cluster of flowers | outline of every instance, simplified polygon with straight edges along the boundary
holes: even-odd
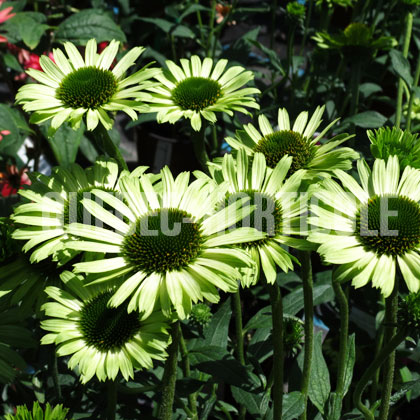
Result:
[[[226,139],[234,152],[207,164],[208,172],[183,173],[174,178],[167,167],[157,175],[148,172],[146,167],[121,171],[113,159],[99,158],[91,168],[83,169],[76,164],[68,168],[57,167],[51,176],[35,175],[31,187],[19,192],[28,202],[17,207],[12,218],[19,227],[13,234],[14,239],[26,241],[22,251],[31,252],[30,261],[38,264],[48,259],[54,264],[72,268],[61,273],[62,287],[48,285],[45,290],[51,301],[42,305],[47,317],[41,324],[49,333],[41,339],[44,344],[56,343],[58,355],[72,355],[68,363],[71,368],[78,366],[83,383],[95,375],[101,380],[114,379],[119,371],[127,379],[133,376],[134,368],[151,367],[153,359],[164,359],[169,341],[168,327],[174,320],[188,317],[194,304],[200,301],[219,302],[219,290],[234,293],[241,287],[250,287],[261,279],[274,284],[278,267],[286,273],[297,261],[289,249],[317,250],[325,262],[339,265],[335,273],[339,281],[350,279],[356,288],[371,282],[387,297],[393,291],[397,264],[411,292],[419,290],[420,266],[420,171],[399,160],[398,151],[417,140],[394,130],[392,137],[385,128],[369,134],[378,156],[371,169],[362,158],[357,164],[359,182],[345,172],[359,156],[352,148],[339,146],[351,137],[343,133],[326,141],[324,137],[336,121],[331,122],[316,136],[325,107],[318,107],[311,117],[303,111],[292,125],[286,109],[279,109],[277,127],[273,128],[265,115],[258,115],[258,128],[248,123],[234,137]],[[109,71],[118,51],[118,43],[114,41],[98,55],[95,40],[87,43],[84,60],[73,43],[65,43],[68,59],[61,50],[54,50],[55,63],[45,55],[39,60],[42,71],[31,69],[27,73],[41,83],[23,86],[16,97],[26,111],[33,111],[32,121],[39,123],[49,119],[55,129],[67,120],[76,128],[84,116],[91,131],[100,123],[109,130],[113,122],[108,112],[121,110],[136,119],[136,111],[157,112],[157,121],[174,123],[182,117],[190,118],[193,130],[201,130],[202,118],[214,123],[218,112],[248,112],[245,107],[260,108],[251,95],[259,92],[256,88],[242,88],[252,77],[252,73],[238,66],[227,68],[227,60],[200,59],[196,56],[180,60],[180,66],[167,60],[167,69],[144,68],[125,78],[124,74],[142,53],[142,47],[132,49]],[[394,142],[391,149],[385,144],[391,136]]]

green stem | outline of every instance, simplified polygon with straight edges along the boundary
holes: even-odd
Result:
[[[179,337],[180,351],[183,364],[183,372],[185,378],[190,378],[191,374],[190,364],[187,347],[184,339],[182,333],[181,325],[179,322]],[[189,407],[191,411],[192,415],[191,420],[198,420],[197,405],[197,392],[189,394],[188,399],[189,403]]]
[[[403,328],[395,335],[392,338],[382,349],[360,379],[356,387],[355,391],[353,395],[353,401],[359,410],[363,413],[366,420],[374,420],[374,415],[362,402],[362,396],[363,392],[367,385],[370,379],[381,366],[395,350],[402,341],[406,338],[407,334],[407,330]]]
[[[404,33],[403,46],[402,52],[404,57],[407,58],[411,37],[413,21],[413,14],[408,11],[405,16],[403,25],[404,29]],[[402,109],[403,87],[404,81],[400,77],[398,81],[396,112],[395,125],[398,129],[400,126],[402,114]]]
[[[117,385],[115,381],[113,380],[108,380],[107,383],[107,404],[106,419],[109,420],[115,420],[116,416],[117,394]]]
[[[308,34],[308,30],[310,22],[312,16],[313,4],[314,0],[309,0],[308,9],[307,15],[305,20],[304,33],[302,39],[301,47],[300,50],[299,55],[302,56],[304,51],[305,46]]]
[[[361,75],[361,71],[362,61],[358,60],[353,63],[352,67],[351,86],[351,99],[350,112],[350,116],[354,116],[358,111],[359,97],[359,88]]]
[[[274,37],[276,21],[276,13],[278,6],[278,0],[273,0],[271,10],[271,19],[270,38],[270,49],[273,49],[274,41]]]
[[[58,372],[58,365],[57,356],[55,348],[55,346],[52,347],[51,358],[51,365],[50,365],[53,382],[56,395],[57,401],[60,402],[63,400],[61,388],[59,381]]]
[[[201,167],[205,173],[209,173],[208,172],[207,162],[210,160],[207,153],[205,143],[205,134],[206,126],[205,121],[202,121],[202,126],[199,132],[194,132],[192,139],[194,152],[197,159]]]
[[[385,362],[381,400],[379,420],[388,420],[389,406],[394,377],[395,361],[395,351],[392,351]],[[386,343],[390,342],[395,334],[397,322],[398,302],[398,282],[396,280],[393,292],[386,300],[385,309],[385,334],[384,339]]]
[[[162,381],[162,397],[159,409],[158,416],[159,420],[172,420],[173,405],[175,394],[176,377],[178,356],[178,350],[180,338],[179,320],[172,325],[171,332],[172,342],[168,349],[168,357],[166,361]]]
[[[417,87],[419,81],[420,73],[420,55],[418,55],[414,79],[413,80],[413,84],[408,105],[407,114],[406,126],[406,130],[410,131],[411,127],[411,113],[413,105],[415,95],[414,92],[414,88]]]
[[[346,295],[343,290],[340,283],[333,277],[332,283],[334,291],[337,301],[339,305],[340,317],[340,338],[338,362],[338,367],[336,387],[336,393],[343,398],[344,396],[345,379],[346,363],[348,344],[348,336],[349,314],[348,301]]]
[[[209,24],[209,34],[207,42],[206,55],[207,56],[209,56],[209,54],[212,49],[212,45],[214,37],[214,30],[215,12],[217,3],[216,0],[211,0],[211,8]]]
[[[243,334],[242,311],[241,303],[240,292],[239,289],[233,296],[233,308],[235,320],[236,344],[237,356],[239,361],[241,365],[245,366],[245,358],[244,351]],[[239,412],[238,419],[240,420],[244,420],[246,415],[246,407],[241,404],[239,408]]]
[[[121,170],[128,170],[127,165],[117,145],[114,144],[109,135],[108,132],[100,122],[94,130],[93,130],[91,134],[96,145],[100,150],[116,160]]]
[[[203,46],[204,46],[204,38],[205,40],[203,29],[203,24],[200,10],[197,10],[196,14],[198,23],[199,24],[200,38],[201,41]],[[195,2],[198,6],[199,3],[199,0],[195,0]]]
[[[380,369],[377,369],[373,377],[370,398],[371,401],[376,401],[380,374]],[[378,356],[383,346],[384,336],[384,328],[382,324],[381,323],[376,340],[375,353],[375,359]],[[384,307],[385,303],[385,298],[381,294],[381,299],[382,307]]]
[[[283,317],[283,305],[280,287],[275,283],[271,285],[268,285],[268,289],[272,308],[272,317],[273,331],[272,335],[273,343],[273,388],[272,392],[273,398],[273,418],[277,420],[281,420],[282,418],[283,395],[284,359],[284,340]]]
[[[313,309],[313,285],[311,261],[311,256],[310,252],[304,251],[299,251],[300,257],[303,283],[304,303],[304,311],[305,319],[304,330],[305,334],[304,351],[304,361],[302,377],[301,390],[304,400],[304,411],[300,418],[302,420],[306,420],[307,416],[307,405],[309,386],[310,375],[312,362],[314,334],[313,333],[313,318],[314,314]]]

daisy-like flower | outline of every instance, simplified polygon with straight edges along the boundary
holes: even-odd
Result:
[[[84,60],[75,46],[69,42],[64,44],[68,59],[60,49],[53,49],[54,61],[43,54],[40,58],[39,63],[43,71],[32,69],[27,70],[28,75],[41,83],[39,84],[28,84],[20,88],[16,96],[17,103],[23,104],[24,111],[35,111],[31,118],[31,122],[38,124],[50,119],[52,129],[56,130],[66,121],[70,121],[73,127],[77,128],[85,114],[88,130],[93,130],[100,121],[107,130],[112,129],[113,121],[107,112],[122,111],[128,114],[133,120],[137,119],[137,112],[145,109],[144,105],[140,102],[149,96],[144,89],[152,84],[149,79],[161,71],[155,68],[143,68],[128,77],[124,77],[126,71],[132,66],[143,51],[144,47],[136,47],[130,50],[111,71],[110,68],[118,52],[119,42],[114,40],[104,50],[101,54],[97,54],[97,46],[95,38],[87,42]]]
[[[154,77],[161,83],[148,89],[152,92],[152,98],[147,100],[152,102],[148,112],[157,112],[157,122],[162,123],[167,122],[174,123],[183,117],[191,119],[191,125],[194,130],[199,131],[202,125],[201,117],[213,123],[217,120],[215,112],[224,112],[232,116],[234,111],[250,114],[244,107],[259,109],[258,105],[253,97],[248,95],[260,93],[257,88],[240,88],[254,78],[252,71],[245,71],[244,67],[236,66],[232,67],[225,71],[228,61],[224,59],[219,60],[213,68],[213,59],[205,58],[202,62],[198,56],[192,56],[191,59],[180,59],[181,67],[169,60],[166,61],[167,69]]]
[[[278,112],[278,129],[274,130],[265,115],[261,114],[258,119],[260,132],[251,124],[244,125],[244,130],[236,131],[236,138],[229,137],[225,139],[231,147],[237,150],[244,149],[249,157],[260,151],[265,157],[267,165],[271,168],[275,168],[279,161],[286,155],[292,156],[293,160],[289,170],[289,176],[300,169],[308,170],[310,176],[315,176],[322,172],[329,172],[333,169],[340,169],[347,170],[351,168],[353,160],[359,157],[358,153],[349,147],[336,148],[342,143],[352,137],[345,134],[338,135],[321,145],[318,143],[337,120],[329,124],[321,133],[314,137],[315,132],[321,123],[325,106],[317,107],[308,123],[308,112],[305,111],[299,114],[292,128],[287,110],[281,107]]]
[[[41,322],[41,327],[50,332],[41,339],[41,344],[56,344],[58,356],[65,356],[72,355],[68,362],[69,369],[73,369],[78,366],[81,382],[86,384],[95,374],[100,381],[108,379],[114,380],[120,371],[126,381],[134,376],[134,369],[149,368],[153,367],[153,360],[164,360],[167,355],[165,350],[170,341],[170,337],[167,331],[169,327],[169,320],[159,311],[154,312],[145,320],[141,320],[137,312],[127,313],[127,305],[121,305],[117,308],[109,308],[107,303],[112,294],[112,290],[98,292],[84,286],[81,278],[69,272],[65,272],[60,276],[70,292],[51,286],[46,288],[46,293],[55,301],[46,303],[43,308],[48,319]]]
[[[404,131],[396,127],[382,127],[377,130],[372,131],[368,129],[367,135],[371,143],[371,153],[375,158],[387,160],[389,156],[396,155],[399,160],[401,170],[408,166],[418,169],[420,168],[420,141],[418,138],[418,134],[413,134],[408,131]]]
[[[167,167],[161,171],[162,182],[158,189],[153,188],[147,176],[136,178],[123,177],[120,181],[124,202],[101,190],[92,190],[92,193],[123,215],[126,219],[118,218],[91,200],[83,199],[83,205],[91,214],[113,228],[115,232],[97,227],[75,224],[69,225],[68,232],[83,239],[68,242],[66,246],[71,248],[115,254],[100,260],[75,264],[75,272],[97,273],[96,283],[128,275],[109,302],[110,306],[119,306],[129,298],[128,311],[139,310],[146,318],[150,313],[158,300],[165,314],[170,315],[172,303],[181,319],[191,312],[191,304],[204,299],[214,303],[220,299],[216,287],[228,292],[237,291],[239,274],[236,268],[252,265],[252,261],[244,251],[223,247],[232,244],[261,239],[264,235],[252,228],[244,228],[225,231],[250,213],[250,208],[240,208],[245,200],[239,201],[219,211],[214,211],[218,195],[209,193],[202,180],[197,180],[189,185],[189,172],[181,173],[175,180]]]
[[[45,411],[39,404],[37,400],[33,405],[32,411],[28,409],[26,405],[20,405],[16,407],[16,414],[5,414],[4,420],[68,420],[67,414],[69,410],[68,408],[64,408],[61,404],[54,406],[54,409],[48,402],[45,407]]]
[[[304,170],[297,171],[289,178],[285,180],[292,164],[292,157],[286,156],[281,159],[273,170],[267,166],[264,154],[257,153],[253,156],[252,165],[245,151],[240,149],[235,162],[231,154],[226,154],[223,158],[221,167],[213,171],[213,178],[207,182],[216,184],[221,183],[226,192],[225,203],[231,203],[242,197],[249,197],[249,205],[256,206],[249,217],[239,222],[238,227],[245,223],[263,233],[264,237],[259,240],[240,244],[238,245],[250,254],[256,265],[255,269],[249,270],[243,270],[242,285],[249,286],[256,283],[260,275],[260,266],[268,283],[272,284],[276,281],[277,266],[286,272],[293,268],[292,257],[281,245],[308,249],[308,242],[302,239],[297,239],[291,236],[301,235],[307,233],[303,226],[301,216],[307,209],[307,195],[297,193],[300,184],[305,174]],[[203,178],[204,174],[196,174]]]
[[[117,193],[119,173],[118,165],[113,159],[98,158],[93,166],[84,170],[78,164],[73,164],[69,168],[57,167],[51,176],[46,176],[42,174],[34,174],[33,184],[28,188],[19,191],[19,194],[32,202],[16,207],[11,218],[17,224],[26,225],[14,231],[13,238],[27,241],[22,249],[26,252],[36,247],[31,256],[31,262],[38,262],[63,249],[63,242],[67,237],[64,227],[70,222],[96,223],[83,208],[81,201],[84,197],[89,196],[91,190],[96,189]],[[139,174],[147,168],[142,167],[137,170],[135,174]]]
[[[27,173],[29,168],[23,168],[19,170],[16,165],[6,165],[6,172],[0,172],[0,193],[2,197],[8,197],[12,195],[17,193],[24,185],[31,185],[31,181]]]
[[[0,11],[0,23],[3,23],[8,20],[15,16],[15,13],[11,13],[13,9],[13,7],[11,6],[1,10]],[[1,35],[0,36],[0,43],[4,43],[7,42],[7,38]],[[1,6],[1,1],[0,4]]]
[[[310,210],[314,215],[309,218],[309,222],[321,229],[310,233],[308,240],[320,244],[318,251],[326,262],[341,265],[336,271],[337,280],[342,281],[352,279],[352,283],[356,288],[364,286],[371,280],[374,287],[381,289],[381,293],[386,297],[390,295],[394,287],[397,264],[409,290],[415,292],[419,289],[420,281],[420,171],[407,166],[400,178],[400,166],[397,156],[390,156],[386,164],[382,159],[375,160],[372,171],[362,159],[358,163],[358,170],[361,186],[348,174],[340,170],[334,170],[335,175],[342,183],[343,187],[331,179],[327,179],[322,182],[322,188],[315,192],[314,196],[319,199],[319,203],[311,206]]]

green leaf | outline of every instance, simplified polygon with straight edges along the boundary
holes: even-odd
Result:
[[[304,409],[304,398],[301,392],[296,391],[283,395],[283,399],[282,420],[293,420],[298,418],[303,413]]]
[[[334,392],[333,391],[330,395],[328,402],[328,411],[327,420],[341,420],[342,402],[343,397]]]
[[[144,22],[150,23],[156,26],[164,32],[169,33],[174,25],[175,24],[171,22],[160,18],[150,18],[144,17],[146,18],[137,18],[140,20]]]
[[[84,131],[84,123],[77,130],[73,130],[69,124],[63,123],[58,129],[53,136],[46,136],[49,144],[59,165],[66,167],[75,162],[76,160],[77,153]],[[48,130],[49,124],[45,124],[42,128],[44,132]]]
[[[396,404],[402,397],[411,390],[413,389],[420,384],[420,379],[418,379],[413,381],[407,382],[405,382],[398,391],[393,394],[390,399],[390,406],[392,406]]]
[[[359,86],[359,90],[362,95],[366,98],[375,93],[378,93],[382,91],[382,87],[379,85],[375,83],[371,83],[367,82],[369,83],[364,83]]]
[[[171,32],[172,35],[176,37],[195,38],[195,35],[193,31],[186,26],[182,25],[177,25],[175,29]]]
[[[403,56],[402,52],[394,49],[390,50],[390,55],[392,68],[397,75],[403,79],[406,84],[407,84],[410,88],[413,82],[413,79],[411,75],[411,71],[409,61]]]
[[[229,297],[219,308],[217,312],[213,316],[210,322],[204,329],[203,333],[205,338],[201,342],[203,346],[216,346],[226,348],[228,340],[228,333],[229,325],[232,313],[231,306],[231,300]]]
[[[110,41],[114,39],[122,42],[126,42],[126,38],[123,32],[111,18],[103,11],[99,9],[88,9],[79,12],[67,18],[60,24],[56,33],[56,41],[61,42],[70,41],[78,45],[85,45],[89,39],[95,38],[99,42],[106,41]]]
[[[245,406],[245,407],[254,420],[261,419],[262,414],[260,410],[260,406],[262,401],[261,395],[246,391],[238,387],[232,386],[231,389],[232,394],[236,402],[241,405]]]
[[[94,163],[99,154],[95,147],[89,140],[86,136],[83,135],[81,139],[79,147],[84,156],[92,163]]]
[[[248,40],[251,44],[255,46],[263,52],[267,57],[270,61],[270,63],[274,69],[278,71],[280,75],[284,76],[286,73],[281,63],[279,55],[273,50],[265,46],[259,42],[258,41]]]
[[[25,136],[21,132],[30,133],[30,129],[21,115],[18,111],[5,104],[0,104],[0,126],[2,130],[10,130],[10,135],[4,135],[0,143],[0,152],[4,155],[15,156],[25,140]]]
[[[344,392],[343,397],[348,393],[349,388],[352,381],[354,364],[355,364],[355,335],[354,333],[349,336],[347,347],[347,352],[345,365],[344,378]]]
[[[187,16],[195,12],[202,11],[210,12],[210,8],[204,7],[203,5],[197,4],[193,4],[188,7],[185,10],[179,17],[179,21],[181,21]]]
[[[308,394],[311,401],[323,415],[324,413],[324,406],[330,394],[331,388],[329,371],[322,353],[322,332],[318,332],[314,338],[314,344],[311,369]],[[303,349],[298,358],[298,364],[301,370],[303,370],[304,352]]]
[[[295,290],[287,295],[283,299],[283,309],[285,314],[295,315],[304,308],[304,303],[303,290],[301,286]],[[331,301],[334,299],[334,293],[332,288],[330,284],[323,284],[319,285],[315,285],[313,291],[314,306],[319,304]]]
[[[20,64],[15,56],[9,53],[7,53],[3,55],[5,65],[9,68],[18,72],[22,72],[24,71]]]
[[[400,374],[403,382],[405,383],[409,382],[413,380],[412,374],[408,367],[406,366],[402,367],[404,368],[400,368]],[[411,390],[406,393],[406,395],[407,401],[410,402],[411,398],[411,394],[412,394]]]
[[[381,127],[387,122],[387,118],[378,112],[376,111],[367,111],[360,113],[348,118],[343,121],[343,125],[352,123],[359,127],[366,128],[376,128]]]

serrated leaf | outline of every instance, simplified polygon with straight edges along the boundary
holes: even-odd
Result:
[[[402,398],[412,389],[416,387],[420,383],[420,379],[419,379],[417,380],[416,380],[404,383],[398,391],[393,394],[390,398],[390,406],[394,405]]]
[[[69,41],[79,45],[85,45],[89,39],[95,38],[99,42],[106,41],[110,41],[114,39],[122,42],[126,42],[126,38],[124,33],[112,19],[103,11],[99,9],[85,9],[67,18],[60,24],[56,33],[56,41],[61,42]]]
[[[413,82],[413,79],[411,75],[411,71],[409,61],[403,56],[402,52],[394,49],[389,52],[390,55],[392,68],[397,75],[403,79],[406,84],[407,84],[410,88]]]

